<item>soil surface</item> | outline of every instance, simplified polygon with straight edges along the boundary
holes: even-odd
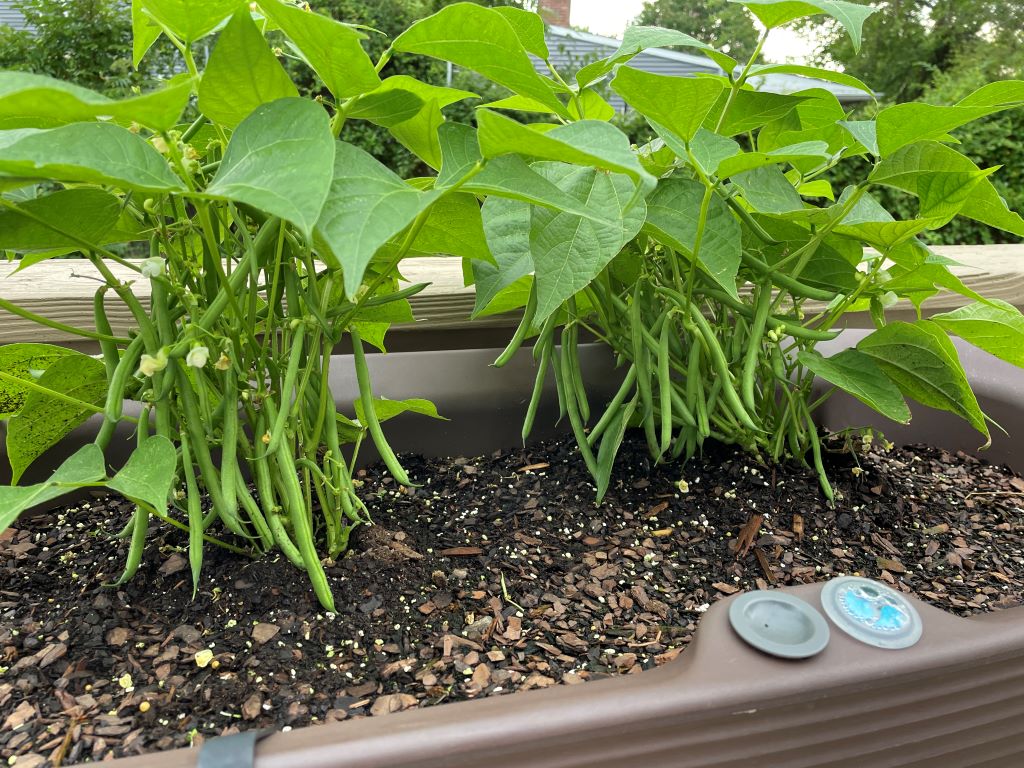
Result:
[[[858,574],[883,580],[960,616],[1015,605],[1024,593],[1024,479],[972,458],[923,447],[892,449],[857,441],[857,456],[829,454],[829,472],[840,495],[834,509],[825,503],[814,477],[799,467],[764,468],[730,449],[711,445],[704,458],[686,465],[652,466],[643,441],[626,441],[606,503],[594,506],[593,489],[570,439],[477,459],[404,460],[423,487],[403,490],[378,467],[363,472],[363,491],[378,524],[356,534],[353,553],[327,568],[340,613],[327,615],[316,603],[304,576],[280,557],[251,562],[217,549],[208,551],[195,600],[181,533],[155,525],[136,578],[113,590],[102,585],[120,575],[127,543],[109,538],[132,512],[122,499],[99,499],[0,533],[0,759],[22,768],[75,763],[178,747],[241,729],[289,728],[626,674],[668,662],[683,652],[709,604],[739,591]]]

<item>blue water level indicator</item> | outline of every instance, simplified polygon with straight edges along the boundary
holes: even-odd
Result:
[[[899,592],[882,583],[859,577],[840,577],[827,583],[822,592],[821,601],[826,614],[838,628],[860,641],[879,648],[900,649],[912,646],[920,639],[923,629],[919,614],[912,604]]]

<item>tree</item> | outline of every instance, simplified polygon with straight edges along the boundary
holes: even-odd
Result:
[[[865,24],[863,49],[857,54],[842,29],[833,21],[815,16],[804,23],[805,31],[822,40],[816,55],[817,63],[841,67],[883,93],[889,101],[907,101],[922,97],[937,74],[952,68],[961,54],[981,44],[1010,52],[1024,45],[1021,29],[1024,22],[1024,5],[1017,0],[884,0],[872,3],[879,9]]]
[[[754,52],[758,38],[758,32],[750,16],[742,6],[723,0],[647,0],[637,21],[641,24],[661,26],[679,30],[717,47],[743,62]]]
[[[130,59],[131,41],[131,23],[124,4],[119,0],[21,0],[12,4],[25,17],[26,25],[23,29],[0,27],[0,68],[21,70],[44,74],[97,90],[112,96],[124,95],[132,86],[141,85],[149,79],[146,72],[134,72]]]

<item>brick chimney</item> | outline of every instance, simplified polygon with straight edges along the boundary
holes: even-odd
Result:
[[[566,27],[570,26],[570,22],[571,0],[539,0],[539,10],[540,14],[546,23],[558,26]]]

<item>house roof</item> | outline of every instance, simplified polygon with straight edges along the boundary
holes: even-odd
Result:
[[[619,48],[622,40],[565,27],[549,25],[547,29],[549,48],[553,48],[552,57],[554,65],[565,64],[573,57],[578,61],[589,53],[600,59]],[[662,48],[649,48],[638,54],[629,64],[641,70],[665,74],[686,75],[700,73],[724,74],[723,69],[706,56]],[[792,74],[773,73],[750,78],[749,83],[759,90],[784,94],[812,88],[823,88],[834,94],[840,102],[849,104],[866,101],[871,98],[868,94],[855,88],[817,79]],[[560,48],[567,49],[570,53],[559,56],[555,51]]]

